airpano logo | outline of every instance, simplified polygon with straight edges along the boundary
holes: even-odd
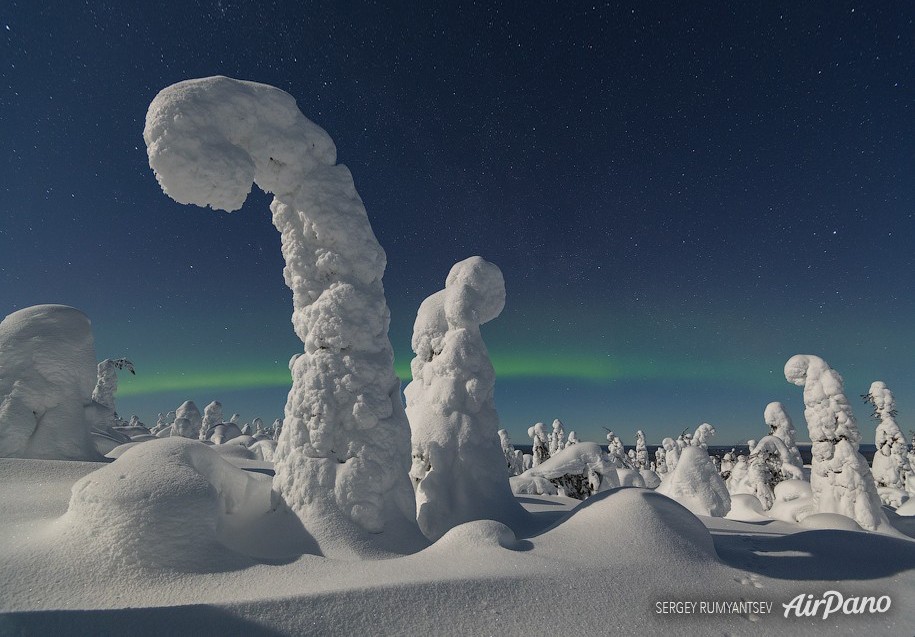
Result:
[[[840,612],[845,615],[852,615],[885,613],[890,609],[892,602],[888,595],[877,597],[844,597],[839,591],[831,590],[823,593],[822,597],[816,600],[812,594],[799,594],[787,604],[781,604],[784,608],[784,617],[788,619],[792,614],[796,617],[819,617],[825,620],[831,615]]]

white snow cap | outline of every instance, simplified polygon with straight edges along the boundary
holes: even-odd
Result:
[[[418,524],[424,535],[434,542],[458,524],[489,518],[515,527],[528,516],[513,496],[508,483],[508,466],[499,433],[499,423],[493,399],[495,374],[479,329],[481,323],[494,319],[504,307],[505,297],[504,281],[498,267],[476,256],[454,264],[447,278],[445,289],[434,294],[421,304],[414,327],[413,341],[416,355],[411,364],[413,379],[404,392],[407,399],[407,413],[412,431],[413,467],[410,474],[415,483]]]
[[[0,456],[57,459],[100,460],[101,456],[95,449],[90,433],[97,420],[96,411],[91,396],[97,380],[97,364],[90,322],[87,316],[75,308],[61,305],[40,305],[22,309],[7,316],[0,324]]]
[[[275,196],[271,206],[273,222],[281,234],[285,280],[293,293],[293,327],[304,345],[304,353],[291,360],[293,384],[287,400],[284,423],[275,454],[274,492],[293,508],[326,552],[352,556],[374,542],[364,532],[379,533],[393,524],[401,534],[419,536],[414,519],[414,502],[408,476],[410,453],[409,430],[400,397],[400,383],[393,371],[393,352],[387,336],[389,314],[381,280],[386,263],[348,169],[336,163],[336,149],[327,133],[300,113],[293,98],[278,88],[219,76],[182,82],[162,90],[149,106],[144,133],[150,163],[163,190],[176,201],[232,211],[241,207],[253,182]]]

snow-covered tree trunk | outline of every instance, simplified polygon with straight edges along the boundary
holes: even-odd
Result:
[[[412,346],[416,355],[411,364],[413,380],[404,390],[411,429],[414,462],[411,474],[416,485],[417,521],[422,532],[430,541],[436,541],[454,526],[474,520],[491,519],[515,526],[527,519],[527,513],[516,500],[510,488],[507,456],[500,441],[498,416],[494,404],[495,375],[479,326],[497,317],[502,311],[505,301],[504,279],[498,267],[479,257],[471,257],[454,265],[448,275],[444,289],[430,296],[420,306],[414,327]]]
[[[390,318],[381,281],[387,257],[376,239],[348,168],[336,164],[336,148],[326,132],[302,115],[291,96],[274,87],[220,77],[180,82],[161,91],[149,106],[144,133],[150,163],[165,193],[176,201],[232,211],[241,207],[253,183],[275,196],[271,207],[286,263],[284,277],[293,294],[293,326],[305,349],[292,363],[293,383],[286,402],[284,427],[275,454],[274,493],[297,513],[324,551],[353,555],[369,549],[361,532],[382,533],[391,523],[406,533],[415,533],[414,501],[409,479],[410,433],[400,396],[400,383],[393,370],[393,353],[387,334]]]
[[[869,466],[858,451],[860,436],[854,414],[844,392],[843,378],[821,358],[811,355],[796,355],[787,361],[784,372],[788,381],[804,388],[805,416],[812,445],[811,486],[819,512],[839,513],[856,520],[861,527],[868,530],[882,530],[891,528],[881,508],[881,503]]]

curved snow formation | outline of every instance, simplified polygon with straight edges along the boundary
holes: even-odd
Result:
[[[85,476],[73,485],[67,513],[60,519],[58,531],[65,538],[78,543],[83,538],[91,538],[92,543],[107,548],[103,552],[119,562],[149,567],[167,566],[192,569],[202,565],[212,566],[217,555],[232,558],[232,553],[218,541],[228,516],[243,512],[247,515],[268,513],[271,506],[271,483],[233,466],[205,444],[180,437],[170,437],[130,446],[112,463]]]
[[[302,115],[291,96],[271,86],[221,77],[183,81],[161,91],[149,106],[144,133],[150,163],[164,192],[176,201],[232,211],[241,207],[253,183],[275,196],[271,206],[274,224],[281,234],[285,281],[293,293],[293,326],[305,349],[291,364],[293,381],[286,405],[284,424],[276,451],[274,488],[321,541],[355,533],[383,531],[388,520],[415,526],[413,494],[409,483],[410,434],[400,397],[400,383],[393,370],[393,353],[387,334],[390,317],[381,282],[387,257],[375,237],[348,168],[336,163],[336,149],[328,133]]]
[[[784,372],[787,381],[804,388],[805,416],[812,445],[812,458],[810,482],[819,513],[838,513],[854,519],[862,528],[873,531],[891,529],[881,507],[881,503],[870,468],[858,450],[860,435],[852,408],[844,394],[843,378],[822,359],[813,355],[795,355],[786,362]]]
[[[98,416],[91,396],[97,380],[97,364],[90,321],[86,315],[74,308],[61,305],[39,305],[22,309],[7,316],[0,324],[0,456],[50,459],[101,460],[90,435]]]
[[[458,524],[488,518],[515,527],[529,516],[513,496],[509,483],[509,474],[498,432],[499,422],[493,399],[495,375],[479,326],[497,317],[505,305],[504,279],[498,267],[479,257],[471,257],[455,264],[447,276],[445,288],[426,299],[418,310],[412,342],[416,355],[411,364],[413,380],[405,389],[406,409],[412,431],[413,467],[410,473],[416,487],[417,522],[424,535],[433,542]]]

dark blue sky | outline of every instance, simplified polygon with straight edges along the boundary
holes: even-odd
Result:
[[[291,295],[283,284],[279,240],[260,192],[234,215],[177,205],[162,194],[148,166],[141,133],[147,105],[161,88],[183,79],[219,74],[273,84],[293,94],[303,112],[330,133],[355,179],[389,263],[385,280],[399,370],[407,369],[413,317],[421,299],[439,289],[452,263],[476,253],[500,265],[505,275],[509,298],[504,315],[483,329],[499,375],[496,397],[503,423],[519,441],[533,421],[561,418],[583,438],[601,439],[603,425],[616,429],[628,443],[641,426],[652,443],[707,420],[718,427],[721,445],[762,434],[765,403],[781,399],[804,433],[801,390],[783,381],[782,365],[794,353],[820,354],[845,376],[868,440],[874,435],[858,397],[874,379],[885,380],[898,397],[902,429],[914,427],[915,373],[915,9],[911,3],[725,3],[712,8],[680,3],[519,3],[511,9],[470,3],[364,3],[176,2],[172,3],[42,2],[5,2],[0,13],[0,314],[44,301],[75,305],[92,317],[99,357],[127,355],[136,363],[137,377],[123,383],[119,411],[149,420],[189,398],[202,405],[215,398],[246,419],[280,417],[289,383],[285,361],[301,347],[290,328]]]

